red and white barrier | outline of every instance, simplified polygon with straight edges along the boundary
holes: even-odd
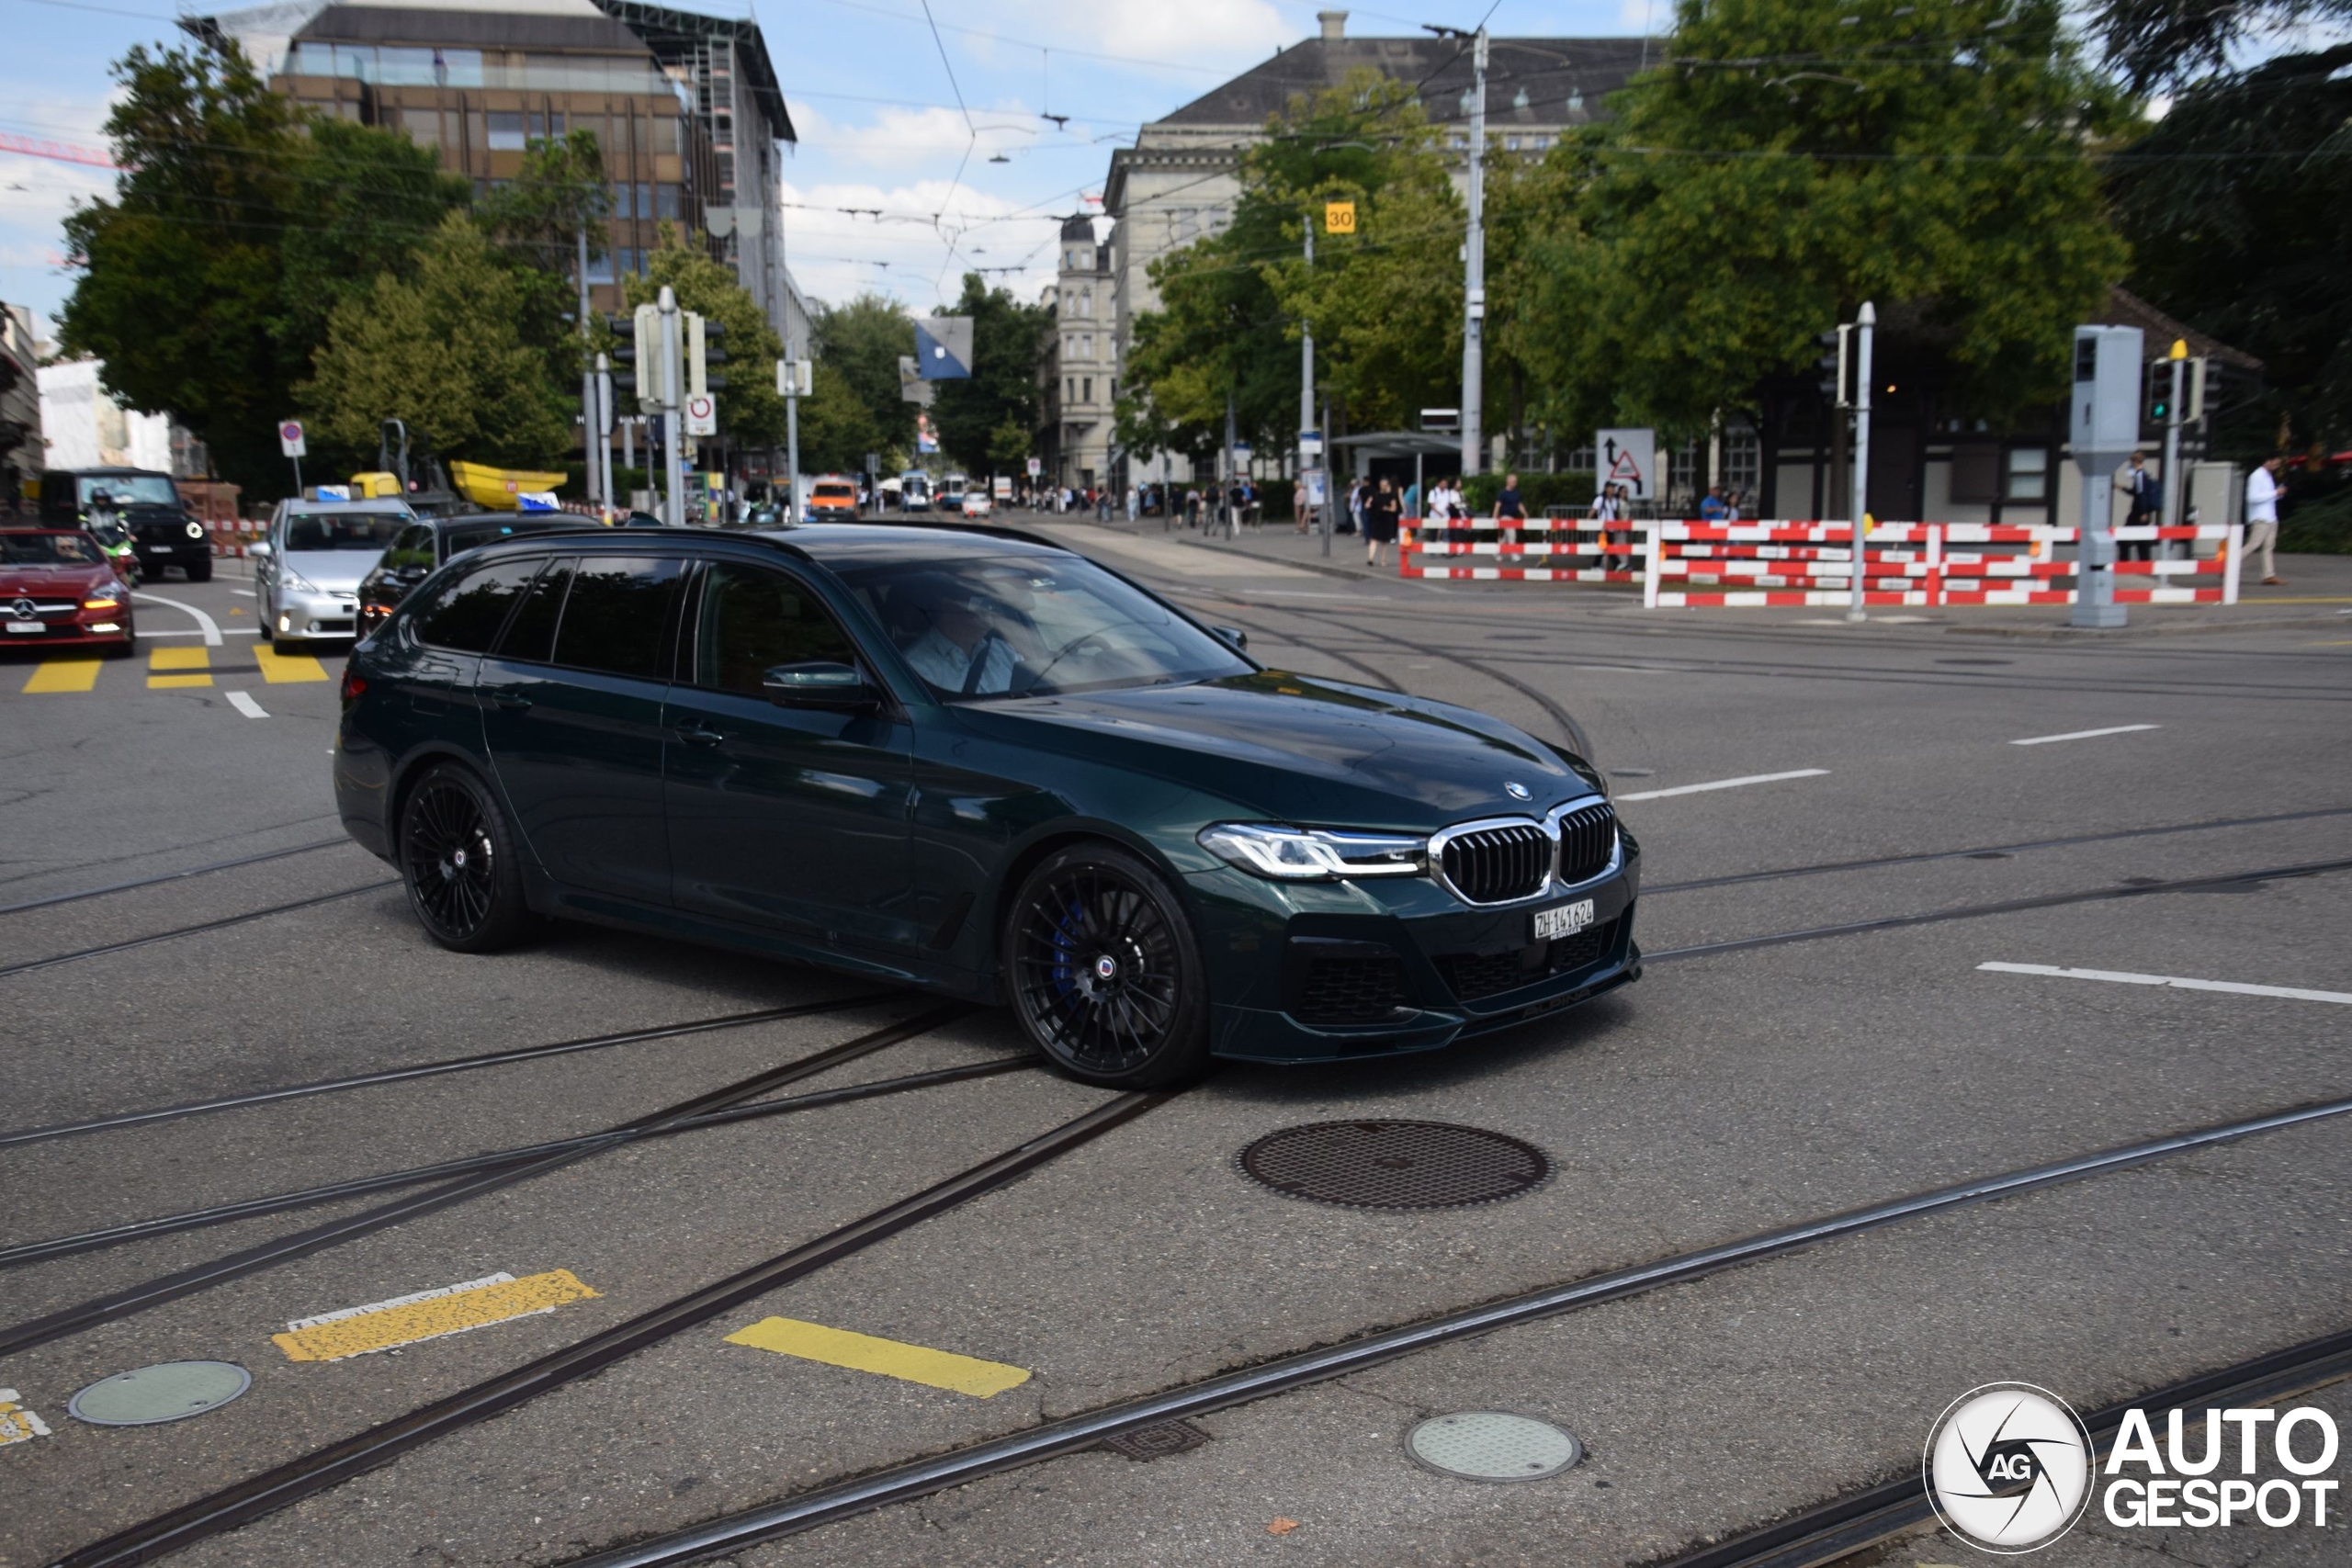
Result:
[[[1849,604],[1856,565],[1852,524],[1804,520],[1724,524],[1687,521],[1629,521],[1605,525],[1592,520],[1544,518],[1501,525],[1484,520],[1442,527],[1409,519],[1400,531],[1399,575],[1420,579],[1641,583],[1646,607],[1830,607]],[[2031,525],[1913,522],[1867,525],[1860,552],[1864,605],[1909,607],[2072,604],[2078,562],[2057,554],[2057,547],[2078,543],[2078,530]],[[2220,547],[2210,559],[2119,561],[2112,566],[2115,602],[2123,604],[2234,604],[2238,598],[2243,528],[2211,525],[2118,527],[2119,543],[2209,541]]]

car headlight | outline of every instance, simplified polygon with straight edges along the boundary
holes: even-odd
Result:
[[[1427,840],[1414,836],[1305,829],[1267,824],[1221,823],[1204,829],[1196,837],[1202,846],[1238,868],[1275,880],[1304,880],[1422,874],[1426,868]]]
[[[315,593],[322,592],[292,568],[286,568],[283,576],[286,585],[300,592]]]
[[[189,521],[186,525],[186,530],[188,537],[193,540],[203,538],[205,531],[200,524],[195,521]]]

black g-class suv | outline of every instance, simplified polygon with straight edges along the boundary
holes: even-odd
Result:
[[[170,474],[114,466],[72,470],[51,469],[41,475],[40,511],[45,525],[88,530],[102,506],[125,531],[131,554],[147,578],[161,579],[164,566],[181,566],[194,583],[210,580],[213,565],[212,546],[204,525],[185,507]]]

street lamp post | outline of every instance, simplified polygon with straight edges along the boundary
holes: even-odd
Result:
[[[1849,622],[1865,621],[1867,479],[1869,470],[1872,347],[1875,316],[1873,303],[1864,300],[1858,312],[1855,335],[1855,448],[1851,503],[1852,515]]]

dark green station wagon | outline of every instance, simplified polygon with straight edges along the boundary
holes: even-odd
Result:
[[[435,942],[467,953],[506,947],[543,916],[580,919],[790,958],[1012,1007],[1028,1035],[1061,1069],[1094,1084],[1144,1088],[1184,1081],[1216,1055],[1295,1064],[1431,1049],[1589,999],[1639,976],[1633,929],[1639,857],[1586,758],[1471,709],[1259,666],[1237,632],[1214,628],[1080,554],[1001,529],[820,525],[757,533],[599,530],[515,538],[458,557],[417,587],[349,660],[334,773],[347,831],[401,872],[415,914]]]

